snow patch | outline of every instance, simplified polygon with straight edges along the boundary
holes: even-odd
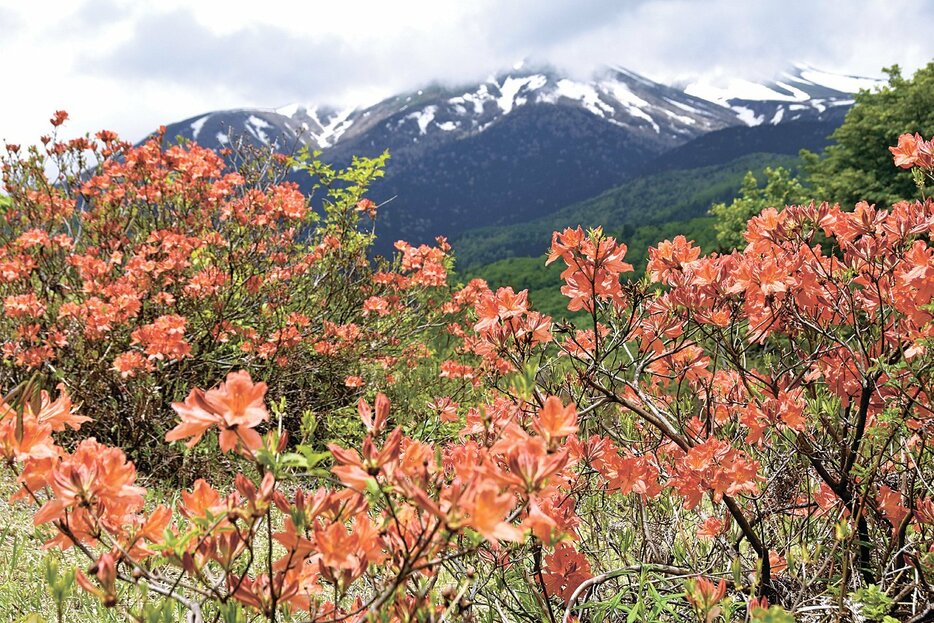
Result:
[[[273,127],[268,122],[254,115],[250,115],[248,118],[246,127],[247,131],[265,145],[269,145],[269,138],[264,130]]]
[[[192,131],[192,136],[193,140],[197,140],[198,136],[204,125],[211,115],[209,114],[198,119],[190,124],[190,127]]]
[[[794,98],[798,101],[805,101],[811,98],[810,97],[809,94],[788,84],[784,82],[776,82],[776,85],[790,92]]]
[[[317,109],[315,108],[308,112],[311,117],[322,129],[320,133],[313,136],[318,143],[319,147],[324,148],[333,146],[340,138],[353,124],[353,120],[348,119],[355,109],[347,109],[339,111],[331,115],[324,122],[319,118]]]
[[[675,106],[685,111],[694,113],[701,114],[701,111],[694,107],[687,104],[666,98],[664,98],[666,102]]]
[[[635,95],[626,84],[616,81],[606,81],[600,83],[600,87],[620,103],[625,106],[632,107],[646,108],[650,107],[649,102]]]
[[[291,104],[277,109],[276,108],[275,112],[281,115],[291,118],[295,116],[295,115],[302,106],[299,104]]]
[[[429,124],[434,120],[438,107],[431,105],[419,111],[409,114],[405,119],[414,119],[419,127],[419,135],[426,135]]]
[[[218,143],[221,144],[226,144],[230,141],[228,137],[225,133],[221,132],[217,132],[216,137],[215,137]]]
[[[735,111],[739,120],[748,126],[757,126],[763,123],[764,119],[764,115],[756,116],[754,111],[749,108],[741,106],[732,106],[731,108]]]
[[[457,129],[457,123],[450,121],[445,122],[437,123],[436,124],[440,130],[447,131],[453,131]]]
[[[736,99],[756,101],[797,101],[795,97],[777,92],[765,85],[739,79],[730,79],[725,86],[717,86],[709,83],[697,82],[688,85],[684,91],[689,95],[722,105],[727,105],[728,101]]]
[[[770,121],[770,125],[777,125],[782,119],[784,115],[785,110],[783,107],[779,107]]]
[[[515,107],[526,104],[527,98],[523,97],[516,97],[523,88],[527,91],[532,91],[542,88],[547,82],[547,78],[539,74],[535,75],[519,78],[507,77],[504,81],[502,85],[498,85],[501,95],[497,100],[497,104],[502,111],[507,114]]]
[[[469,93],[449,99],[449,103],[456,104],[461,104],[468,103],[473,105],[474,113],[478,115],[483,114],[485,102],[492,100],[493,98],[488,90],[487,85],[483,84],[479,86],[476,92]]]
[[[670,110],[666,109],[662,109],[664,113],[668,115],[669,117],[686,125],[695,125],[696,121],[694,118],[683,115],[678,114]]]
[[[273,126],[266,121],[254,115],[249,115],[248,122],[257,128],[270,128]]]
[[[565,97],[569,99],[580,101],[585,108],[594,114],[606,119],[607,113],[613,115],[614,109],[602,101],[597,91],[592,85],[576,82],[566,79],[562,79],[557,82],[556,96]]]
[[[800,77],[814,84],[846,93],[855,93],[862,89],[871,89],[882,84],[883,81],[876,79],[854,76],[833,74],[805,66],[800,66]]]
[[[605,81],[599,85],[603,91],[614,99],[630,113],[634,117],[648,121],[656,133],[660,133],[660,128],[653,118],[642,109],[645,108],[652,108],[649,102],[635,95],[626,84],[615,81]]]

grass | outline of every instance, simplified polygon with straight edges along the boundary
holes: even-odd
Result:
[[[15,489],[8,472],[0,476],[0,622],[37,623],[43,621],[52,623],[58,620],[57,607],[47,587],[45,576],[45,558],[49,556],[59,560],[62,570],[80,564],[86,568],[85,561],[80,559],[72,552],[61,553],[43,550],[42,545],[49,535],[48,529],[34,527],[32,519],[35,510],[22,501],[11,504],[7,501]],[[72,623],[91,623],[128,620],[123,613],[105,608],[96,600],[85,594],[75,585],[63,604],[62,620]]]

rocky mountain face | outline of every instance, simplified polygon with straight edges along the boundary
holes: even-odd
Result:
[[[246,109],[212,112],[167,126],[166,138],[182,137],[216,149],[240,140],[290,153],[303,146],[323,151],[323,159],[344,165],[353,155],[374,156],[386,149],[392,154],[385,176],[372,191],[376,201],[398,197],[380,216],[380,251],[388,252],[396,238],[425,243],[437,235],[453,236],[475,227],[513,224],[550,213],[619,184],[675,148],[727,128],[777,125],[776,131],[755,133],[765,142],[784,140],[782,127],[801,133],[795,123],[806,122],[819,131],[837,126],[852,103],[852,92],[873,85],[873,81],[825,73],[801,65],[773,80],[761,84],[735,80],[719,85],[702,82],[667,86],[620,68],[608,68],[587,81],[574,80],[549,69],[518,69],[477,84],[457,88],[435,85],[389,98],[371,106],[343,110],[300,103],[275,110]]]

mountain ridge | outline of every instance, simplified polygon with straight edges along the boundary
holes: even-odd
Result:
[[[376,242],[377,253],[390,254],[395,240],[403,238],[413,243],[431,242],[438,234],[455,238],[467,231],[486,225],[507,226],[545,215],[600,193],[640,174],[679,147],[732,128],[741,137],[746,128],[775,129],[746,137],[758,137],[755,150],[788,153],[788,136],[801,132],[803,122],[817,124],[812,132],[833,131],[852,103],[852,95],[820,83],[862,84],[799,67],[781,80],[708,94],[716,103],[691,94],[689,88],[662,84],[621,67],[606,68],[588,80],[574,79],[551,68],[523,67],[477,83],[458,86],[434,85],[392,96],[364,108],[338,108],[296,103],[273,110],[243,109],[206,113],[167,126],[166,140],[182,137],[216,149],[241,141],[290,153],[302,147],[323,152],[321,158],[339,167],[348,164],[354,156],[375,156],[388,149],[391,155],[385,176],[374,184],[370,194],[377,201],[398,197],[380,216],[381,237]],[[299,175],[293,179],[309,192],[313,181]],[[728,154],[728,149],[711,141],[707,147]],[[822,137],[809,136],[810,146]],[[699,152],[690,157],[703,159],[707,156]],[[758,93],[767,99],[748,99]]]
[[[482,132],[498,119],[527,104],[577,105],[605,121],[639,132],[653,131],[689,140],[699,133],[733,125],[755,125],[797,120],[828,120],[850,106],[854,89],[869,88],[880,83],[876,79],[834,74],[799,64],[772,79],[758,82],[733,78],[721,87],[708,80],[682,81],[667,86],[619,66],[607,66],[587,81],[571,79],[550,67],[530,67],[497,74],[482,82],[451,87],[434,82],[417,90],[393,95],[369,106],[339,107],[298,102],[276,108],[241,108],[207,112],[168,125],[169,135],[196,140],[206,137],[224,145],[228,132],[210,131],[228,127],[262,144],[271,144],[279,134],[286,139],[281,146],[298,141],[313,148],[327,150],[361,135],[392,117],[409,140],[433,132],[452,132],[455,139],[471,132]]]

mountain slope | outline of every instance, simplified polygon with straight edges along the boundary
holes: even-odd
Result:
[[[535,257],[544,252],[550,243],[552,231],[580,225],[585,228],[602,226],[605,231],[617,233],[624,242],[639,225],[658,225],[705,216],[712,203],[729,200],[735,196],[747,171],[778,165],[793,167],[796,161],[795,157],[773,154],[749,154],[726,164],[685,170],[676,170],[631,179],[599,195],[530,221],[505,227],[487,227],[469,231],[453,239],[452,244],[460,269],[465,271],[509,257]]]
[[[802,148],[818,153],[831,142],[830,135],[839,125],[832,121],[794,121],[778,125],[734,126],[705,134],[685,144],[666,152],[644,164],[639,171],[640,176],[675,169],[689,169],[724,164],[748,154],[759,153],[781,154],[797,156]]]
[[[427,149],[420,158],[403,155],[390,161],[386,177],[375,186],[373,192],[381,197],[398,197],[384,212],[378,225],[380,233],[393,240],[399,237],[421,241],[482,226],[501,226],[528,220],[591,196],[623,180],[646,159],[658,153],[658,149],[619,127],[596,125],[588,113],[575,108],[532,105],[523,108],[481,133]]]
[[[381,213],[378,252],[389,253],[396,238],[425,243],[440,234],[453,238],[481,226],[505,226],[544,216],[647,172],[722,163],[750,152],[795,153],[801,147],[820,148],[851,102],[850,94],[839,89],[864,83],[799,67],[768,83],[729,83],[724,88],[698,82],[682,87],[662,85],[621,68],[608,68],[586,80],[573,79],[546,67],[510,71],[477,84],[455,87],[435,85],[395,96],[366,107],[339,109],[297,104],[273,110],[237,110],[209,113],[168,126],[167,139],[179,136],[219,149],[236,140],[289,152],[303,146],[321,150],[326,161],[346,165],[354,155],[372,156],[388,149],[392,156],[383,179],[372,188],[372,198],[380,202],[396,197]],[[311,181],[299,176],[295,180],[307,189]],[[692,149],[673,152],[688,143]]]

